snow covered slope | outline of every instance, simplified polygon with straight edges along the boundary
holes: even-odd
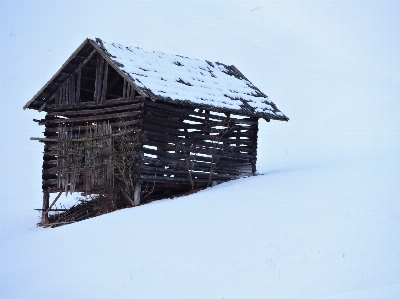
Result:
[[[399,62],[400,43],[398,36],[400,7],[395,2],[274,2],[258,1],[172,2],[113,2],[37,2],[1,1],[0,8],[2,31],[1,39],[0,122],[1,145],[0,179],[0,298],[262,298],[399,299],[400,295],[400,142]],[[223,184],[187,197],[160,201],[54,229],[37,229],[38,214],[32,210],[41,205],[41,144],[29,141],[29,137],[42,135],[42,129],[30,120],[43,116],[20,108],[47,81],[86,36],[99,36],[128,45],[215,61],[226,61],[234,64],[261,90],[265,90],[291,118],[290,122],[260,122],[258,168],[262,175]]]
[[[398,163],[385,163],[381,160],[368,165],[363,161],[332,161],[322,164],[299,165],[295,167],[223,184],[187,197],[160,201],[135,208],[122,210],[78,223],[54,229],[26,228],[17,233],[1,236],[1,286],[3,298],[47,298],[55,296],[59,298],[323,298],[328,295],[334,298],[400,298],[400,226],[398,174]]]

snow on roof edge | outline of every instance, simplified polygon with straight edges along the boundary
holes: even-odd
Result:
[[[121,71],[125,73],[135,85],[152,98],[170,101],[189,102],[198,106],[208,106],[223,110],[236,112],[268,119],[289,120],[268,97],[255,86],[233,65],[229,66],[219,62],[214,63],[178,55],[168,54],[158,51],[148,52],[138,47],[127,47],[118,43],[109,43],[97,38],[91,42],[96,43]]]

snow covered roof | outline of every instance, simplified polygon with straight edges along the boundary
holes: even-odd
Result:
[[[209,106],[228,111],[239,111],[243,113],[269,119],[289,120],[267,96],[256,87],[233,65],[229,66],[222,63],[205,61],[176,55],[167,54],[160,52],[149,52],[137,47],[128,47],[115,43],[108,43],[96,38],[95,42],[132,81],[138,87],[150,97],[162,100],[188,101],[194,104]]]
[[[107,43],[96,37],[95,41],[87,38],[70,57],[56,74],[49,81],[24,107],[41,111],[67,75],[73,72],[84,59],[83,53],[95,50],[122,76],[132,84],[138,93],[153,100],[190,103],[196,107],[211,108],[220,112],[228,112],[243,115],[285,121],[289,120],[268,97],[249,81],[236,67],[217,62],[212,62],[194,59],[177,55],[166,54],[161,52],[149,52],[137,47],[128,47],[115,43]]]

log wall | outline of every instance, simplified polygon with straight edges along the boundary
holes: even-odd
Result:
[[[96,186],[103,187],[106,182],[110,182],[112,170],[106,155],[110,156],[106,149],[111,147],[112,137],[126,133],[135,134],[141,132],[143,105],[144,97],[118,99],[97,103],[80,103],[72,105],[54,105],[48,106],[48,112],[45,118],[38,123],[45,125],[45,138],[39,138],[44,144],[42,179],[42,187],[44,191],[52,193],[61,191],[82,192],[96,192]]]
[[[51,193],[55,192],[66,191],[66,186],[73,184],[73,190],[79,192],[87,192],[90,185],[94,192],[96,190],[84,175],[69,174],[76,179],[70,181],[64,177],[69,172],[60,172],[68,164],[66,159],[72,159],[72,155],[65,150],[66,144],[59,141],[66,138],[74,144],[87,144],[88,140],[83,139],[96,137],[93,131],[106,123],[111,128],[110,135],[117,134],[122,128],[144,133],[140,174],[143,193],[162,192],[167,190],[201,188],[244,176],[252,175],[256,169],[258,119],[219,113],[186,105],[156,102],[138,96],[134,98],[110,100],[102,103],[82,103],[66,106],[50,105],[45,119],[39,122],[45,126],[45,136],[42,140],[45,144],[43,168],[43,189]],[[96,163],[87,161],[86,165],[110,167],[106,160],[98,164],[97,158]],[[109,172],[104,171],[105,178],[109,179]],[[86,157],[88,153],[80,153]],[[103,143],[108,141],[103,137]],[[97,147],[102,143],[97,142]]]
[[[224,114],[204,109],[196,109],[188,105],[181,105],[162,102],[154,102],[149,100],[145,102],[143,118],[143,129],[146,135],[143,147],[143,163],[141,175],[145,188],[150,189],[154,192],[185,188],[201,188],[244,176],[252,175],[256,170],[258,118],[242,117],[235,115]]]

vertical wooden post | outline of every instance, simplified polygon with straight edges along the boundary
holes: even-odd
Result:
[[[99,54],[97,58],[96,72],[95,83],[94,100],[96,103],[101,102],[101,97],[102,87],[104,68],[104,60]]]
[[[141,185],[140,183],[136,183],[135,187],[134,198],[134,206],[136,206],[140,205],[141,189]]]
[[[104,102],[106,101],[107,86],[108,76],[108,64],[105,60],[104,62],[105,66],[104,67],[104,73],[102,86],[101,97],[100,95],[101,100],[99,101]]]
[[[80,92],[81,76],[81,72],[82,66],[80,65],[78,69],[77,78],[76,86],[75,103],[78,104],[79,104],[80,100]]]
[[[48,223],[48,218],[49,200],[49,192],[47,190],[43,190],[43,198],[42,215],[41,224],[44,225]]]
[[[257,123],[254,127],[254,134],[252,138],[254,141],[254,143],[255,149],[253,154],[254,156],[252,160],[250,160],[252,167],[252,171],[253,175],[257,175],[257,170],[256,166],[257,160],[257,156],[258,132],[258,118],[253,117],[249,119],[257,121]]]
[[[123,89],[123,96],[121,97],[126,98],[127,97],[126,94],[126,90],[127,82],[128,81],[124,80]]]

